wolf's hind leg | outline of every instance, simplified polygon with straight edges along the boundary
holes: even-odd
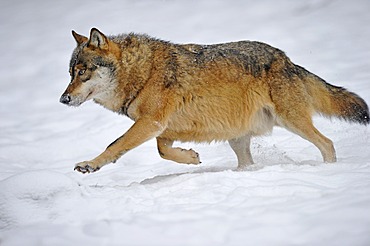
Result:
[[[320,133],[313,125],[312,120],[309,116],[301,116],[294,119],[280,119],[280,125],[284,127],[294,133],[298,134],[298,135],[314,144],[320,151],[322,155],[324,162],[331,163],[336,162],[336,155],[334,147],[332,141]]]
[[[250,150],[250,143],[251,135],[248,134],[246,135],[238,138],[232,139],[228,141],[231,147],[235,153],[237,157],[238,161],[238,170],[242,170],[246,167],[251,164],[253,164],[253,161]]]
[[[285,128],[307,140],[314,144],[320,151],[324,161],[329,163],[336,162],[336,156],[334,147],[332,141],[320,133],[314,126],[312,120],[312,115],[315,110],[312,101],[314,97],[320,97],[320,95],[311,95],[307,89],[310,86],[306,80],[301,80],[300,77],[307,75],[303,73],[298,76],[293,76],[284,74],[284,77],[278,78],[274,81],[271,81],[271,98],[275,105],[275,113],[277,117],[276,121],[277,125]]]
[[[179,148],[172,148],[173,142],[172,140],[165,139],[158,137],[157,136],[157,141],[158,151],[161,157],[165,159],[174,161],[179,163],[192,164],[200,164],[199,154],[193,150],[192,149],[188,150],[183,149]]]

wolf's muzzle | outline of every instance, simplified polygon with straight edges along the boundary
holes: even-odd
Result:
[[[67,105],[71,102],[71,98],[69,94],[63,94],[60,99],[60,102]]]

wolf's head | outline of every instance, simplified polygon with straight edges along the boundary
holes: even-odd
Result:
[[[115,75],[117,68],[117,62],[119,54],[117,45],[110,40],[96,28],[92,28],[90,34],[90,38],[80,35],[73,31],[72,34],[77,43],[77,46],[73,52],[70,62],[69,70],[71,78],[71,81],[60,99],[61,103],[71,106],[78,106],[89,99],[102,100],[114,92],[117,82],[115,79]]]

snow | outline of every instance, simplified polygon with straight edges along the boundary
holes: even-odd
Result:
[[[198,1],[173,0],[111,1],[29,1],[15,0],[0,2],[1,87],[0,128],[0,244],[5,246],[14,245],[269,245],[370,245],[370,135],[368,127],[339,121],[315,117],[315,124],[322,133],[334,141],[339,162],[332,164],[323,164],[318,150],[310,143],[283,129],[275,128],[272,135],[253,139],[252,152],[256,164],[243,172],[232,171],[236,168],[236,157],[227,143],[199,144],[176,144],[200,152],[202,165],[181,165],[159,158],[154,139],[128,153],[115,164],[110,165],[93,174],[83,175],[73,171],[75,163],[95,157],[109,144],[126,131],[132,123],[129,119],[112,113],[90,102],[74,109],[59,104],[59,98],[69,82],[68,65],[75,42],[70,33],[72,29],[87,36],[91,27],[97,27],[108,35],[134,31],[181,43],[214,43],[249,39],[266,42],[285,51],[292,60],[334,84],[343,86],[357,93],[370,104],[370,28],[369,1],[326,1],[322,0],[308,1],[241,1],[202,0]]]

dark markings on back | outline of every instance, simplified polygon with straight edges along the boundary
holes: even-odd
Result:
[[[168,88],[174,86],[176,83],[177,85],[177,74],[178,70],[177,57],[176,58],[177,53],[172,51],[166,65],[168,69],[166,70],[165,79],[165,88]]]
[[[192,53],[194,62],[198,65],[203,65],[210,62],[225,59],[230,62],[234,62],[236,64],[242,64],[245,71],[249,74],[255,77],[259,77],[265,72],[267,73],[270,69],[273,63],[278,58],[275,56],[285,56],[284,52],[263,43],[251,41],[242,41],[238,42],[234,42],[221,44],[209,45],[186,44],[181,46]]]

